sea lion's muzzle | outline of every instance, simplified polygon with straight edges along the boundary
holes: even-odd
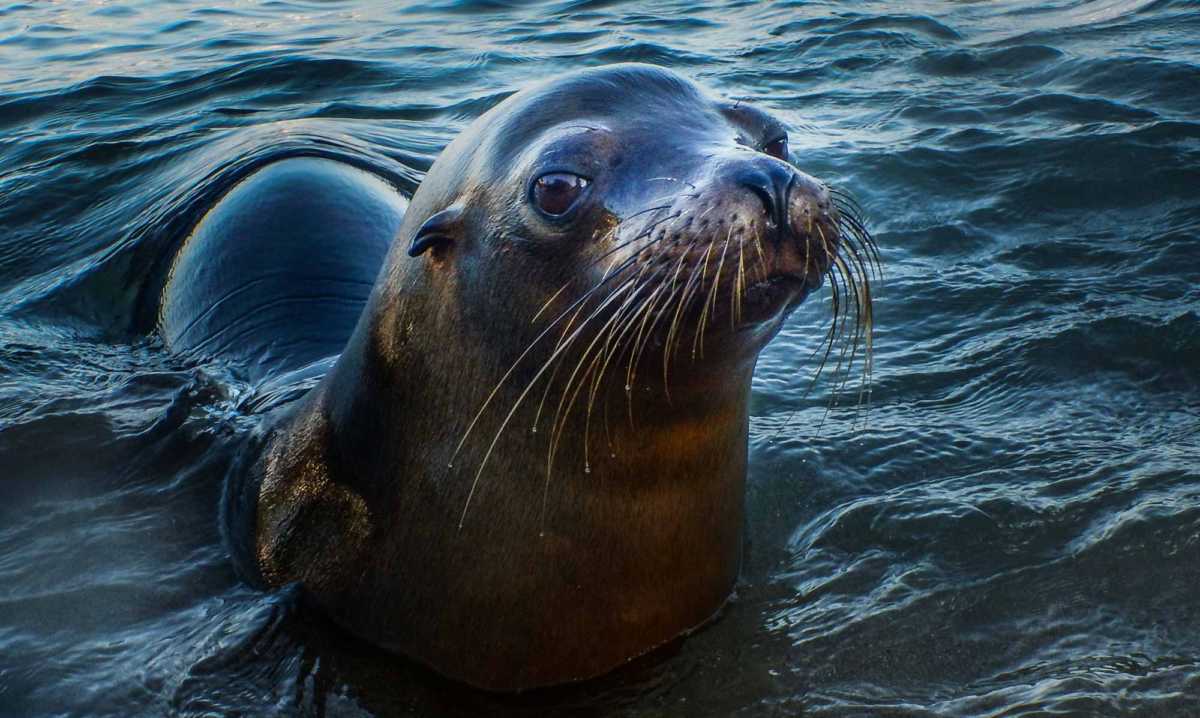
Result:
[[[649,214],[632,229],[660,248],[643,254],[656,276],[676,288],[704,326],[745,325],[771,320],[792,309],[819,286],[835,259],[841,241],[838,214],[827,186],[787,162],[759,153],[736,151],[707,166],[705,174],[690,183],[675,197],[670,206]],[[714,323],[710,320],[720,315],[729,315]]]
[[[836,213],[828,189],[818,180],[798,170],[787,162],[757,154],[753,158],[739,161],[731,171],[733,183],[754,195],[763,206],[762,230],[741,240],[755,244],[755,251],[763,250],[757,276],[752,273],[747,289],[759,289],[761,284],[777,287],[794,285],[806,294],[818,288],[837,251],[840,238]]]

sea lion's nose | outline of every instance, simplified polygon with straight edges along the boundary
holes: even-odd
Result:
[[[773,237],[779,238],[782,229],[787,223],[788,194],[796,176],[794,169],[790,165],[773,158],[763,157],[741,163],[735,171],[733,179],[740,186],[747,188],[757,196],[763,205]]]

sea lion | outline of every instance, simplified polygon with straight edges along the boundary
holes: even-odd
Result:
[[[298,273],[303,265],[328,278],[323,254],[331,251],[339,267],[364,243],[363,257],[374,260],[380,238],[394,238],[340,357],[314,390],[272,416],[229,479],[224,514],[233,551],[247,577],[270,587],[295,582],[337,622],[367,640],[422,661],[444,674],[484,689],[510,691],[592,678],[705,623],[724,605],[738,575],[742,534],[750,384],[757,356],[792,310],[829,275],[845,309],[830,338],[870,322],[867,274],[875,249],[849,204],[790,162],[785,127],[750,104],[714,99],[685,78],[659,67],[627,64],[582,70],[518,92],[485,113],[441,152],[392,232],[403,199],[374,186],[366,231],[337,232],[342,215],[357,205],[355,182],[323,191],[312,182],[273,186],[304,206],[306,194],[324,195],[328,206],[307,219],[274,215],[267,264],[247,271],[247,262],[198,275],[223,242],[255,247],[255,231],[238,231],[239,209],[222,199],[204,221],[226,223],[204,243],[185,243],[163,295],[163,336],[177,351],[196,351],[223,322],[242,321],[267,337],[343,337],[319,300],[288,314],[256,312],[248,321],[228,315],[271,304],[272,296],[212,311],[194,298],[252,295],[261,273]],[[273,342],[241,350],[242,363],[262,367]],[[308,262],[272,255],[282,235]],[[283,362],[293,368],[313,358],[310,352]],[[357,288],[365,271],[344,270]]]

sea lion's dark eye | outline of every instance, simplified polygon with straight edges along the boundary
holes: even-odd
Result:
[[[785,135],[766,144],[763,148],[764,153],[782,160],[787,160],[788,156],[788,137]]]
[[[552,216],[560,216],[568,212],[590,182],[585,178],[568,172],[554,172],[543,175],[536,180],[532,189],[532,198],[536,207],[545,214]]]

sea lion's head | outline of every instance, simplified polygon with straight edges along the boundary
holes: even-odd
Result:
[[[428,259],[410,271],[423,272],[437,291],[472,291],[487,308],[476,316],[493,330],[515,316],[523,326],[513,330],[531,340],[556,320],[547,347],[578,331],[580,349],[603,331],[602,343],[628,345],[626,361],[645,362],[652,352],[703,363],[751,362],[796,306],[833,273],[842,306],[857,306],[860,318],[870,309],[866,282],[873,248],[848,202],[792,163],[785,124],[750,104],[714,98],[683,77],[659,67],[627,64],[580,71],[516,93],[486,113],[444,151],[417,194],[401,232],[407,254]]]
[[[516,388],[502,403],[511,405],[537,385],[555,382],[568,410],[577,403],[590,405],[613,387],[649,402],[711,396],[717,388],[747,384],[758,354],[790,313],[830,276],[836,313],[828,344],[840,335],[856,345],[871,314],[867,279],[875,250],[847,198],[798,168],[792,161],[785,124],[749,103],[717,99],[676,73],[651,65],[623,64],[579,71],[515,93],[485,113],[444,150],[415,194],[379,290],[394,304],[410,307],[378,329],[386,337],[417,320],[423,324],[420,334],[459,348],[474,346],[489,366],[461,370],[481,402],[489,386]],[[411,346],[397,346],[382,355],[412,355]]]

